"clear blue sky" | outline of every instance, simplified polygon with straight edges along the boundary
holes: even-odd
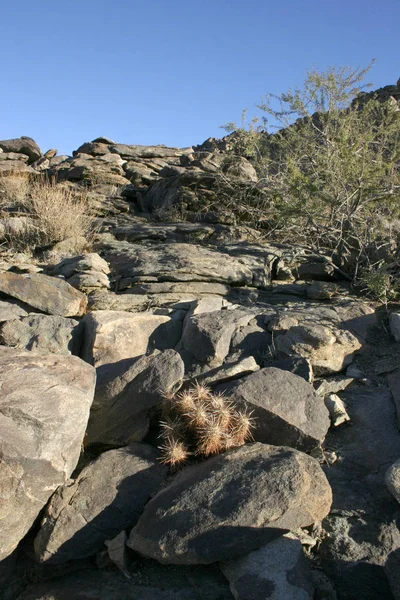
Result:
[[[37,140],[43,151],[55,146],[62,153],[70,154],[82,143],[104,135],[122,143],[185,146],[200,143],[210,136],[222,137],[223,133],[219,126],[229,121],[239,121],[243,108],[251,110],[266,92],[280,93],[304,80],[308,67],[322,70],[331,65],[367,66],[373,57],[377,60],[367,79],[377,87],[395,83],[400,76],[400,0],[301,0],[272,1],[264,0],[70,0],[19,0],[2,4],[0,15],[1,60],[0,139],[29,135]]]

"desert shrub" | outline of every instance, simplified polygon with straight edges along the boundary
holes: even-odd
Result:
[[[18,200],[14,197],[14,202],[19,211],[29,218],[29,223],[17,236],[13,235],[6,237],[10,246],[15,249],[24,250],[50,246],[65,239],[83,237],[89,240],[95,231],[96,220],[88,202],[86,191],[79,190],[45,179],[30,181],[24,193],[19,195]]]
[[[160,422],[162,443],[160,447],[162,454],[162,461],[172,467],[177,467],[183,464],[192,456],[205,457],[222,452],[228,449],[242,445],[251,438],[251,433],[254,423],[250,413],[244,410],[239,410],[222,394],[214,394],[205,386],[198,384],[193,387],[180,393],[168,395],[164,398],[162,409],[162,417]]]
[[[26,175],[0,175],[0,211],[7,211],[18,210],[18,207],[24,204],[29,192],[29,188],[30,184],[29,179]]]
[[[239,141],[232,151],[246,153],[245,143],[247,139],[260,180],[263,202],[256,206],[250,205],[253,225],[265,228],[271,237],[280,241],[311,246],[314,250],[329,255],[336,265],[348,273],[354,283],[358,283],[368,275],[387,269],[399,247],[399,231],[393,225],[400,218],[400,111],[396,100],[383,101],[376,95],[361,94],[363,78],[368,70],[333,67],[322,73],[310,71],[302,88],[291,89],[280,96],[267,95],[259,107],[263,115],[262,130],[237,128],[234,133]],[[270,118],[279,129],[274,133],[266,133]],[[238,190],[239,205],[244,201],[243,190]],[[234,124],[228,124],[228,130],[232,130]],[[257,135],[260,141],[257,145],[254,140]]]

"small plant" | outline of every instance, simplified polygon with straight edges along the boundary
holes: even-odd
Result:
[[[161,430],[160,436],[163,442],[160,448],[162,455],[162,462],[174,468],[181,466],[192,456],[206,457],[223,452],[231,448],[240,446],[252,438],[251,431],[254,426],[254,420],[248,411],[236,409],[233,403],[222,394],[215,394],[207,387],[197,383],[195,386],[180,393],[165,395],[162,406],[162,418],[160,422]]]

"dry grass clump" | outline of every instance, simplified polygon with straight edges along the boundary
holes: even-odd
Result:
[[[173,467],[181,466],[192,456],[207,457],[244,444],[251,439],[251,431],[254,426],[254,420],[246,410],[237,410],[232,402],[227,399],[223,394],[213,394],[209,388],[197,383],[194,387],[177,394],[167,394],[164,398],[162,408],[161,432],[160,436],[163,442],[160,447],[162,454],[162,462]]]
[[[1,181],[0,191],[1,205],[10,212],[15,211],[28,217],[29,222],[25,229],[18,234],[5,236],[10,247],[20,250],[33,249],[40,247],[48,247],[69,238],[84,238],[90,241],[95,231],[96,218],[92,211],[85,191],[74,188],[45,179],[30,181],[17,178],[7,177]]]

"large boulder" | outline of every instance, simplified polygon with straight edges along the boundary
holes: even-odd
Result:
[[[166,350],[162,352],[156,351],[151,355],[104,365],[97,369],[99,375],[96,395],[87,430],[87,444],[103,444],[116,447],[143,440],[149,429],[151,412],[161,401],[163,393],[167,393],[180,385],[184,375],[184,364],[178,353],[173,350]]]
[[[93,398],[95,383],[95,370],[77,357],[69,356],[59,356],[0,347],[0,377],[1,381],[0,414],[0,451],[2,459],[0,463],[1,496],[0,523],[0,560],[10,554],[27,532],[55,489],[69,478],[78,460]]]
[[[164,315],[157,315],[145,312],[136,313],[121,311],[108,311],[95,311],[88,313],[84,319],[84,327],[85,333],[82,354],[83,359],[97,367],[104,364],[117,362],[124,359],[137,357],[145,354],[155,349],[164,349],[174,347],[181,336],[181,322]]]
[[[19,153],[25,155],[29,157],[28,163],[30,164],[36,161],[42,156],[42,152],[36,142],[32,138],[25,136],[21,136],[23,137],[13,139],[5,140],[0,140],[0,149],[7,153]]]
[[[282,534],[284,530],[289,530],[308,526],[324,518],[329,512],[332,500],[331,489],[321,468],[316,460],[294,449],[255,443],[224,453],[199,464],[187,467],[165,488],[148,503],[138,523],[131,533],[127,546],[140,553],[164,563],[175,564],[204,564],[231,559],[249,553]]]
[[[100,457],[82,470],[77,479],[59,488],[52,498],[47,508],[38,534],[35,540],[35,550],[38,560],[54,563],[59,563],[92,555],[102,549],[105,541],[113,538],[122,530],[133,527],[136,523],[150,497],[157,491],[167,473],[167,468],[157,460],[158,456],[156,449],[145,444],[132,444],[131,446],[103,453]]]
[[[87,299],[85,295],[74,288],[65,281],[39,273],[20,274],[7,271],[0,274],[0,292],[17,299],[42,312],[53,315],[57,315],[65,317],[74,317],[83,315],[86,309],[87,303]]]
[[[329,413],[322,398],[314,392],[314,388],[301,377],[290,372],[272,367],[260,369],[260,370],[235,383],[226,385],[226,390],[229,395],[239,406],[250,409],[255,420],[255,427],[253,433],[254,440],[269,444],[284,445],[294,447],[308,452],[322,443],[330,425]]]

